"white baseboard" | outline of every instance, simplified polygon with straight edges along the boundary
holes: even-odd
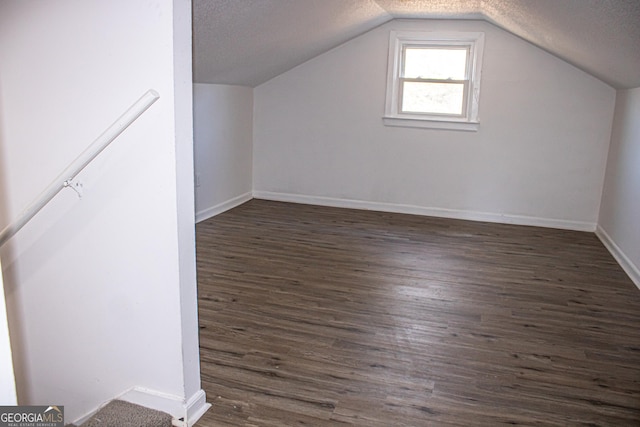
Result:
[[[80,426],[86,422],[87,421],[101,409],[106,403],[101,406],[88,413],[72,421],[70,421],[65,417],[65,425],[70,423],[76,426]]]
[[[206,400],[206,395],[204,390],[200,389],[186,401],[180,397],[140,387],[135,387],[113,398],[115,399],[122,400],[142,406],[164,412],[172,415],[173,419],[172,424],[176,427],[192,427],[211,406]],[[81,425],[94,415],[109,402],[105,402],[102,406],[74,421],[73,425]]]
[[[595,233],[597,236],[623,269],[638,288],[640,289],[640,268],[633,263],[602,227],[598,225]]]
[[[203,389],[199,389],[186,403],[186,417],[187,422],[186,426],[191,427],[203,416],[212,405],[206,402],[206,395]]]
[[[201,222],[224,212],[240,205],[252,199],[253,197],[251,191],[243,194],[209,208],[200,211],[196,213],[195,218],[197,223]]]
[[[186,401],[180,397],[140,387],[135,387],[127,391],[117,398],[135,404],[167,413],[173,416],[173,425],[177,427],[192,427],[201,416],[212,406],[206,402],[206,396],[204,391],[200,389]]]
[[[336,207],[370,210],[438,217],[497,223],[533,226],[580,231],[594,232],[596,228],[596,223],[515,215],[440,208],[432,208],[412,205],[362,201],[357,200],[301,195],[294,194],[262,191],[254,191],[253,196],[258,199]]]

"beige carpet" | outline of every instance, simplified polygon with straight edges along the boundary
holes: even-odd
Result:
[[[163,412],[147,408],[127,402],[118,400],[114,400],[106,405],[80,427],[172,427],[172,416]],[[70,424],[66,427],[76,427]]]

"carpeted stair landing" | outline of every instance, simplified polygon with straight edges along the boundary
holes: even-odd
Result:
[[[109,403],[79,427],[172,427],[172,416],[166,413],[144,407],[124,401],[118,400],[114,400]],[[65,427],[76,427],[70,424]]]

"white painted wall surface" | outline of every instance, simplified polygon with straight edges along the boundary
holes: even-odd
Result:
[[[7,320],[5,299],[4,292],[3,278],[1,272],[1,263],[0,266],[0,406],[11,406],[17,404],[17,397],[15,387],[15,381],[13,369],[12,354]]]
[[[605,182],[598,226],[598,234],[639,288],[640,286],[640,227],[638,223],[640,218],[640,87],[629,90],[620,90],[617,94],[611,144],[608,158]]]
[[[253,88],[236,86],[205,84],[194,84],[194,140],[196,180],[200,182],[196,189],[196,219],[200,221],[220,213],[251,198],[252,184]]]
[[[205,391],[201,389],[200,368],[199,327],[198,321],[195,235],[194,163],[192,53],[192,2],[188,0],[173,0],[173,82],[175,110],[175,159],[176,181],[176,208],[177,212],[175,233],[177,238],[179,278],[178,286],[180,298],[181,354],[182,388],[175,411],[178,419],[182,418],[188,427],[193,425],[211,405],[206,402]],[[157,404],[157,409],[162,409],[163,403],[161,399]]]
[[[497,221],[589,230],[595,230],[600,203],[615,97],[614,89],[563,61],[487,23],[476,21],[400,21],[386,24],[275,78],[254,89],[254,195],[258,197]],[[448,31],[482,31],[486,34],[479,113],[481,125],[478,133],[389,127],[383,126],[389,29]]]
[[[85,187],[81,201],[72,191],[64,191],[0,251],[3,262],[8,314],[12,340],[18,397],[21,404],[64,404],[67,421],[73,421],[130,388],[139,387],[167,395],[169,403],[202,401],[197,360],[197,326],[193,309],[195,305],[195,271],[193,215],[190,11],[189,0],[60,0],[55,2],[19,1],[0,3],[0,104],[2,108],[0,144],[4,184],[0,194],[8,218],[13,218],[78,154],[149,87],[158,91],[161,98],[78,177]]]

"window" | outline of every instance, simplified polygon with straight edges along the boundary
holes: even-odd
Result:
[[[412,32],[391,31],[390,40],[386,106],[384,121],[385,125],[462,130],[474,131],[478,129],[478,106],[484,33],[462,33]]]

